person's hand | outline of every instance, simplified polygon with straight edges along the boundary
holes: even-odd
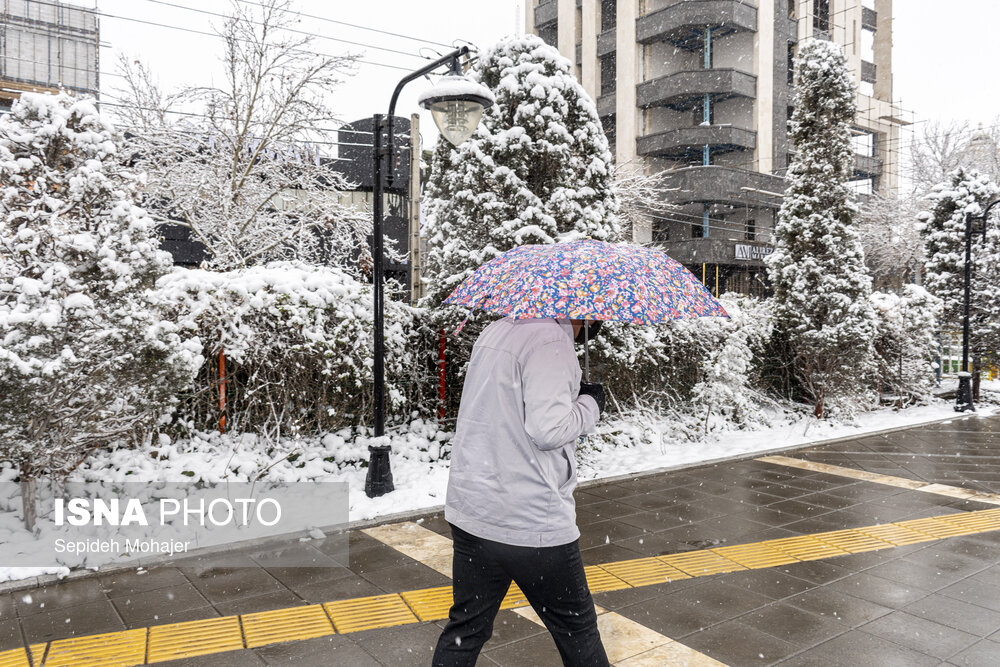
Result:
[[[604,412],[606,403],[605,391],[602,384],[598,383],[589,383],[581,382],[579,393],[580,396],[587,395],[591,396],[597,404],[601,415]]]

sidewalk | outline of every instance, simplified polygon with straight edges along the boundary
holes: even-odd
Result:
[[[1000,419],[973,417],[801,449],[784,455],[722,463],[586,486],[577,492],[581,549],[591,583],[611,658],[624,665],[702,664],[757,665],[996,665],[1000,661]],[[393,526],[350,532],[350,555],[300,542],[286,547],[310,553],[316,568],[266,568],[266,553],[247,551],[243,568],[211,568],[191,557],[147,572],[97,576],[0,596],[0,666],[27,664],[25,645],[49,664],[284,665],[428,664],[447,609],[450,535],[441,515],[429,515]],[[554,645],[514,591],[479,664],[559,665]],[[171,656],[202,655],[166,662]]]

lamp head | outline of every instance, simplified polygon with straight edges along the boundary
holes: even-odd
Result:
[[[418,104],[424,108],[430,110],[436,125],[443,136],[454,146],[461,144],[473,134],[480,121],[484,108],[494,105],[495,99],[490,90],[481,84],[471,80],[463,74],[457,58],[453,62],[451,72],[439,79],[437,83],[418,97]]]

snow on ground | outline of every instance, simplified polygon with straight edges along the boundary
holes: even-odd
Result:
[[[96,453],[74,476],[74,481],[137,482],[168,481],[247,482],[264,473],[268,479],[285,482],[336,481],[349,483],[349,518],[353,523],[402,513],[438,508],[444,503],[448,472],[447,454],[451,433],[430,422],[417,420],[405,431],[391,431],[387,436],[392,446],[392,470],[396,491],[385,496],[369,500],[363,492],[367,469],[359,463],[367,460],[370,439],[342,431],[317,438],[283,442],[277,446],[266,446],[252,436],[203,433],[189,440],[171,443],[165,439],[148,447]],[[951,400],[938,399],[927,405],[898,410],[887,408],[860,414],[848,421],[818,421],[811,417],[775,411],[769,429],[713,432],[695,442],[678,435],[676,424],[647,416],[607,421],[578,451],[578,474],[581,482],[735,457],[956,417]],[[43,538],[51,540],[55,533],[69,529],[55,527],[46,520],[41,521],[39,535],[31,536],[19,525],[19,504],[8,498],[5,512],[0,512],[0,542],[29,548]],[[51,573],[63,574],[82,565],[93,569],[107,563],[92,560],[80,564],[67,555],[64,568],[0,568],[0,582]],[[996,401],[980,405],[976,417],[1000,414]],[[993,396],[1000,398],[1000,380],[982,385]],[[0,470],[0,482],[14,478],[13,469]]]

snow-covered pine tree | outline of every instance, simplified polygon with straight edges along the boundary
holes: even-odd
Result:
[[[426,289],[425,304],[436,307],[477,267],[517,245],[555,242],[588,237],[617,242],[621,235],[616,216],[618,206],[613,188],[611,155],[592,99],[573,76],[570,62],[534,35],[504,39],[481,57],[470,74],[493,91],[497,103],[485,111],[480,125],[470,139],[457,148],[440,139],[434,153],[426,197],[428,250],[425,267]]]
[[[200,342],[182,337],[175,324],[162,320],[146,300],[155,280],[170,269],[170,256],[158,250],[153,221],[131,203],[142,178],[120,165],[119,136],[97,111],[92,101],[60,96],[25,94],[0,121],[0,410],[0,459],[17,467],[25,503],[25,524],[30,530],[34,522],[34,479],[43,474],[61,475],[73,469],[95,448],[119,441],[139,441],[151,437],[161,419],[168,418],[177,393],[190,381],[200,361]]]
[[[425,233],[429,243],[424,266],[425,296],[421,304],[433,309],[428,319],[434,335],[448,333],[448,401],[456,406],[470,349],[486,318],[471,322],[458,337],[449,335],[466,315],[465,309],[441,308],[442,301],[479,266],[517,245],[551,243],[589,237],[609,241],[621,241],[609,148],[593,101],[573,75],[570,62],[534,35],[505,39],[483,54],[469,75],[487,86],[495,94],[497,104],[485,110],[478,128],[471,138],[456,148],[441,138],[434,152],[425,201],[427,218]]]
[[[786,337],[792,370],[816,416],[822,418],[831,399],[849,400],[860,393],[873,369],[874,314],[869,299],[871,285],[855,223],[856,209],[846,185],[851,172],[853,155],[849,131],[856,112],[855,85],[840,46],[824,40],[813,40],[802,45],[796,60],[795,107],[789,127],[796,154],[787,174],[787,187],[774,232],[775,252],[767,259],[768,273],[773,287],[777,334]]]
[[[963,323],[966,215],[979,216],[986,205],[1000,196],[1000,187],[985,174],[977,170],[960,167],[951,174],[949,181],[935,186],[928,197],[934,208],[919,215],[927,259],[925,284],[929,291],[943,301],[942,329],[960,331]],[[985,242],[980,231],[972,237],[970,295],[970,353],[980,366],[982,353],[1000,350],[1000,226],[995,219],[987,224]],[[982,222],[977,220],[973,227],[980,230]]]

